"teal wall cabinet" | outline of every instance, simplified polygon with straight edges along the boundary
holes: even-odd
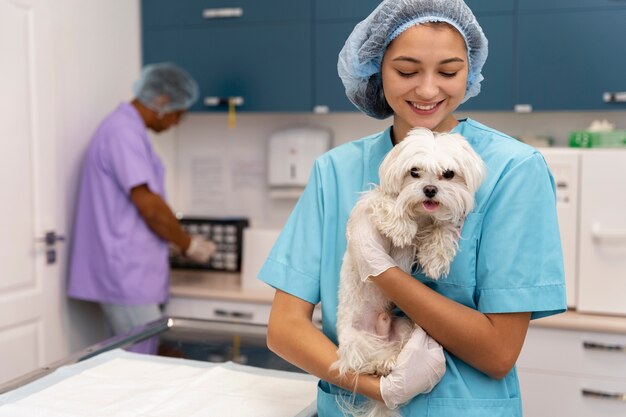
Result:
[[[515,75],[514,50],[515,40],[514,26],[515,20],[515,9],[513,0],[502,1],[482,0],[466,1],[475,14],[488,40],[488,58],[482,70],[484,78],[481,84],[481,91],[479,95],[471,98],[465,103],[460,106],[460,110],[512,110],[515,99],[515,83],[513,82]]]
[[[276,0],[269,2],[260,2],[256,0],[185,0],[142,0],[143,47],[143,64],[165,61],[173,61],[188,70],[199,83],[201,94],[200,98],[191,111],[223,111],[227,109],[228,98],[237,97],[238,111],[266,111],[277,112],[310,111],[312,98],[311,78],[312,74],[312,36],[309,1]]]
[[[337,74],[337,57],[346,39],[356,24],[367,16],[379,4],[379,0],[142,0],[143,63],[173,61],[188,69],[200,84],[201,98],[192,111],[226,111],[226,98],[237,97],[243,99],[238,111],[263,112],[330,112],[357,111],[345,96],[343,85]],[[489,56],[483,70],[484,78],[481,94],[460,106],[460,110],[514,111],[597,110],[626,109],[626,59],[623,29],[626,19],[626,0],[466,0],[476,15],[489,41]]]
[[[379,4],[379,0],[315,0],[313,17],[314,25],[314,51],[313,92],[313,110],[318,113],[334,112],[357,111],[356,107],[347,99],[344,87],[337,73],[337,66],[338,56],[347,38],[357,23],[367,17],[375,8]]]
[[[612,0],[520,0],[517,26],[518,30],[517,60],[518,64],[518,103],[531,106],[533,110],[615,110],[626,109],[626,59],[623,29],[626,24],[626,1]]]

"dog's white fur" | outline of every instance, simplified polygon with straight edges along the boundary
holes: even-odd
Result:
[[[406,138],[391,150],[379,167],[380,185],[364,193],[351,212],[347,226],[348,246],[360,216],[369,216],[372,223],[391,243],[390,255],[407,274],[416,263],[427,276],[435,280],[447,275],[452,261],[457,252],[461,229],[465,216],[474,208],[474,194],[484,178],[485,170],[483,162],[462,135],[451,133],[435,133],[423,128],[417,128],[410,131]],[[348,248],[343,259],[340,280],[337,326],[339,360],[332,365],[342,375],[348,373],[386,375],[392,370],[398,354],[414,329],[414,323],[405,317],[394,317],[391,312],[394,306],[370,280],[363,282],[360,278]],[[372,401],[364,407],[347,409],[352,415],[375,417],[398,415],[395,410],[390,410],[382,403]]]

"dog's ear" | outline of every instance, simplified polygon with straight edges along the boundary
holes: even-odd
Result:
[[[379,188],[375,188],[366,197],[367,203],[371,210],[371,219],[376,228],[386,237],[390,239],[393,246],[398,247],[405,247],[412,244],[417,231],[417,225],[408,215],[401,205],[397,204],[396,198],[389,195]]]
[[[462,139],[460,142],[464,152],[463,154],[455,156],[456,161],[461,168],[467,185],[472,194],[478,189],[486,174],[486,170],[484,162],[472,147],[467,140],[460,135],[457,135]]]
[[[396,198],[401,191],[401,187],[405,173],[402,166],[403,162],[398,159],[397,155],[401,149],[396,145],[385,158],[381,164],[379,170],[380,184],[380,188],[384,194]]]

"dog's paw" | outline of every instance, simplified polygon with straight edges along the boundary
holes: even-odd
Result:
[[[384,361],[373,364],[372,374],[380,376],[385,376],[389,374],[392,370],[396,363],[397,356],[393,356]]]
[[[451,259],[447,256],[435,254],[421,255],[418,252],[418,261],[424,274],[430,278],[435,280],[439,279],[448,275],[450,269]]]

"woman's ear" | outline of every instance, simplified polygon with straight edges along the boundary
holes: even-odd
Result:
[[[377,188],[371,191],[367,197],[371,213],[371,220],[375,227],[386,237],[391,241],[393,246],[398,247],[405,247],[412,244],[417,231],[417,225],[408,215],[406,211],[400,204],[397,204],[396,199]]]

